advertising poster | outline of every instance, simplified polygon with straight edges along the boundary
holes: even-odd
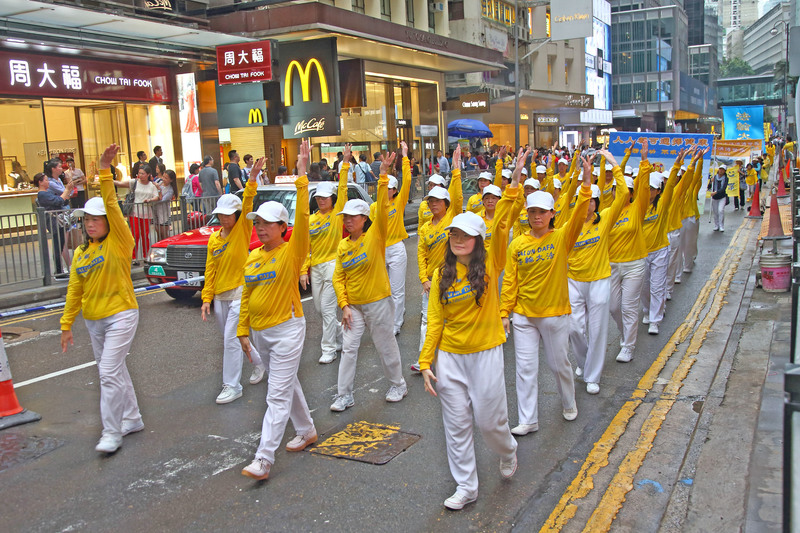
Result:
[[[203,158],[202,154],[196,97],[195,73],[177,74],[176,77],[178,95],[179,115],[183,156],[184,163],[188,176],[188,170],[192,163],[200,163]]]

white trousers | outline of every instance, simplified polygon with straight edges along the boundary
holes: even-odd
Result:
[[[639,315],[642,293],[642,287],[646,264],[646,258],[636,260],[619,263],[611,263],[610,292],[610,301],[609,310],[616,323],[621,335],[620,340],[621,347],[627,347],[634,350],[637,339]]]
[[[663,318],[664,314],[666,299],[667,279],[667,273],[669,258],[669,248],[668,246],[649,253],[645,261],[645,270],[641,296],[642,305],[644,314],[648,316],[650,323],[654,323],[659,324]]]
[[[341,350],[342,342],[342,329],[338,319],[338,303],[332,281],[335,265],[335,260],[311,266],[309,271],[314,307],[322,317],[322,330],[321,349],[322,355],[335,356],[337,351]]]
[[[314,424],[297,375],[303,349],[306,326],[305,317],[293,317],[271,328],[251,331],[252,344],[264,355],[269,368],[268,389],[266,398],[267,408],[262,425],[262,435],[255,457],[265,459],[272,465],[274,462],[274,455],[283,437],[288,420],[291,420],[297,434],[305,435],[314,432]]]
[[[669,255],[667,275],[667,294],[671,297],[672,292],[675,282],[676,277],[680,279],[679,274],[681,271],[680,266],[682,257],[682,253],[680,249],[680,229],[668,233],[669,247]]]
[[[420,335],[419,351],[421,352],[424,344],[427,331],[427,313],[429,297],[429,293],[428,293],[423,290],[422,293],[421,314],[422,314],[421,320]]]
[[[361,338],[366,327],[368,328],[374,345],[381,359],[385,377],[392,385],[401,386],[405,384],[401,369],[400,351],[393,330],[393,322],[394,312],[392,298],[390,296],[369,304],[355,305],[351,304],[352,315],[351,328],[343,330],[343,345],[338,372],[338,395],[348,395],[353,393],[356,366]]]
[[[400,241],[386,248],[385,253],[385,259],[387,271],[390,283],[392,299],[394,304],[394,333],[399,332],[404,320],[405,304],[405,282],[407,266],[407,252],[403,241]]]
[[[213,305],[218,325],[223,335],[223,383],[238,391],[242,391],[241,378],[244,354],[239,340],[236,333],[239,320],[241,299],[228,301],[215,299]],[[254,365],[264,367],[262,360],[257,349],[251,351],[251,357]]]
[[[486,445],[504,460],[510,460],[516,452],[517,444],[509,429],[502,345],[488,350],[469,354],[454,354],[439,349],[436,364],[436,374],[439,381],[436,387],[438,396],[441,402],[449,467],[452,475],[457,484],[457,492],[472,498],[478,496],[478,480],[473,435],[473,418]]]
[[[678,275],[679,277],[682,270],[687,270],[691,272],[697,255],[697,245],[699,226],[697,219],[693,216],[682,219],[682,226],[680,234],[681,242],[682,259]]]
[[[571,310],[569,339],[578,366],[584,369],[584,380],[588,383],[599,383],[604,365],[608,332],[608,325],[610,294],[610,277],[589,282],[584,282],[568,279]]]
[[[139,309],[129,309],[99,320],[85,320],[98,368],[100,381],[100,410],[104,436],[120,437],[123,420],[137,422],[141,417],[135,392],[125,361],[136,333],[139,319]]]
[[[516,386],[518,402],[518,424],[538,424],[538,384],[539,348],[540,340],[544,348],[546,362],[555,376],[557,388],[561,398],[563,409],[576,408],[574,383],[571,364],[568,359],[568,349],[570,322],[569,315],[552,317],[529,317],[515,313],[513,323],[513,330],[516,360]]]
[[[725,216],[724,211],[726,199],[724,198],[719,200],[713,199],[711,201],[711,208],[713,217],[714,229],[724,229],[724,218]]]

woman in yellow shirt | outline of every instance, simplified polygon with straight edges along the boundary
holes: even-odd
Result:
[[[72,263],[65,308],[61,320],[61,347],[64,354],[73,342],[72,326],[78,313],[82,311],[91,342],[100,377],[100,410],[103,429],[101,438],[95,448],[98,452],[113,453],[121,446],[123,436],[140,431],[144,428],[133,384],[125,362],[138,326],[139,312],[130,275],[130,263],[135,241],[118,204],[110,167],[120,148],[114,143],[103,152],[98,162],[101,196],[89,199],[83,208],[74,211],[75,216],[82,217],[86,242],[78,248]]]
[[[298,279],[309,249],[309,196],[306,172],[311,148],[307,140],[302,140],[297,165],[298,177],[295,183],[297,189],[296,208],[293,232],[288,242],[284,242],[289,220],[288,211],[280,202],[264,202],[257,211],[248,213],[247,218],[254,222],[255,229],[262,246],[252,251],[244,267],[244,288],[242,293],[241,314],[237,332],[242,349],[250,356],[254,345],[268,362],[269,372],[266,402],[267,409],[263,419],[261,439],[253,461],[242,470],[242,474],[253,479],[264,480],[268,478],[276,451],[283,437],[287,423],[290,418],[297,435],[285,445],[288,452],[298,452],[317,441],[317,433],[297,374],[303,349],[306,326],[299,290]]]
[[[345,144],[343,162],[340,164],[338,190],[332,182],[322,182],[318,184],[315,193],[318,211],[311,215],[309,224],[310,242],[310,252],[301,270],[300,283],[305,290],[310,280],[314,307],[322,316],[321,356],[318,363],[327,364],[333,362],[341,349],[342,339],[342,331],[338,319],[338,307],[332,282],[335,265],[336,250],[343,233],[342,220],[338,215],[347,201],[347,176],[350,168],[351,144]]]
[[[600,210],[600,205],[603,201],[603,191],[599,186],[593,185],[588,211],[580,234],[569,255],[568,285],[571,311],[570,320],[570,343],[577,362],[576,375],[583,375],[588,394],[599,394],[599,383],[605,360],[607,339],[610,296],[610,277],[611,273],[609,257],[610,233],[629,197],[629,193],[624,181],[622,170],[608,150],[598,151],[611,166],[616,188],[615,196],[610,206]]]
[[[554,228],[555,212],[553,198],[549,193],[542,191],[533,192],[527,199],[530,232],[513,240],[508,250],[503,281],[500,314],[506,331],[510,331],[509,314],[514,313],[513,329],[516,358],[516,383],[519,425],[511,430],[516,435],[524,435],[538,430],[538,379],[539,343],[543,343],[546,360],[555,377],[562,404],[562,416],[570,421],[577,417],[572,369],[567,355],[569,338],[569,318],[570,310],[567,275],[568,267],[568,255],[574,246],[584,222],[591,193],[591,170],[588,161],[584,160],[582,184],[576,204],[567,223],[559,229]]]
[[[259,172],[251,172],[241,200],[235,194],[225,194],[220,197],[212,214],[216,214],[222,227],[211,235],[208,242],[204,285],[201,295],[202,300],[201,315],[204,322],[211,313],[211,302],[214,301],[214,314],[223,337],[223,388],[215,400],[217,404],[231,403],[242,396],[241,378],[243,361],[243,352],[237,336],[237,327],[239,323],[242,289],[244,282],[242,271],[248,256],[253,224],[247,216],[252,210],[253,202],[257,189],[256,177]],[[250,359],[255,366],[249,378],[250,384],[257,384],[263,379],[266,369],[257,350],[251,350]],[[263,165],[263,158],[259,158],[253,168],[259,171]]]
[[[509,479],[517,469],[516,444],[509,430],[502,344],[506,338],[500,318],[497,286],[505,261],[506,240],[493,238],[487,251],[483,244],[486,228],[481,218],[472,212],[455,215],[448,226],[449,232],[444,260],[434,273],[431,288],[433,296],[429,301],[429,325],[420,360],[426,390],[441,401],[448,460],[451,473],[457,484],[455,493],[444,501],[444,506],[452,510],[459,510],[476,500],[478,493],[478,481],[473,436],[473,418],[486,444],[501,457],[500,466],[501,477]],[[519,189],[520,165],[514,172],[511,182],[498,203],[494,223],[496,232],[506,232],[513,216],[511,207]],[[438,377],[430,369],[435,359]]]
[[[430,221],[433,216],[426,199],[423,199],[418,210],[418,228],[423,226],[426,222]],[[446,180],[440,174],[434,174],[429,177],[427,185],[428,187],[428,193],[436,187],[440,187],[445,188],[446,184]]]
[[[394,311],[389,280],[385,264],[385,251],[389,227],[388,170],[392,168],[397,153],[385,157],[381,164],[377,190],[377,207],[374,221],[369,218],[370,209],[367,203],[359,199],[349,200],[341,212],[344,227],[350,235],[338,244],[333,282],[339,305],[342,309],[343,345],[338,374],[337,394],[330,410],[340,412],[354,405],[353,389],[359,345],[365,328],[369,329],[370,334],[381,359],[385,376],[391,385],[385,397],[387,402],[400,402],[407,394],[407,386],[402,374],[399,348],[394,333]]]

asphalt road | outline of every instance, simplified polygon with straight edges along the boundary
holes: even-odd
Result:
[[[425,393],[421,377],[406,370],[418,355],[420,292],[416,263],[416,235],[408,239],[407,312],[399,342],[410,396],[396,405],[383,401],[388,387],[372,342],[364,336],[356,376],[355,406],[340,414],[328,410],[335,390],[338,364],[318,365],[321,324],[310,300],[304,302],[308,331],[299,374],[321,441],[356,420],[393,425],[423,438],[383,466],[304,453],[291,454],[279,449],[269,480],[259,484],[239,474],[253,457],[265,408],[266,381],[253,387],[245,382],[251,367],[245,362],[243,398],[222,407],[213,402],[221,387],[221,341],[215,322],[201,322],[199,297],[181,303],[160,292],[139,296],[140,327],[128,360],[146,427],[143,432],[126,437],[120,452],[106,458],[93,450],[100,432],[98,370],[90,366],[28,384],[24,382],[93,361],[88,335],[82,320],[75,321],[75,346],[66,354],[60,354],[57,312],[1,322],[7,351],[21,404],[43,416],[40,422],[2,431],[0,437],[29,443],[25,453],[6,450],[0,473],[0,531],[140,531],[144,530],[215,531],[230,529],[249,531],[354,531],[511,530],[519,521],[541,527],[589,452],[678,324],[682,323],[744,214],[728,212],[728,233],[712,233],[707,214],[701,220],[698,265],[676,288],[659,336],[648,336],[646,326],[640,326],[636,356],[630,364],[615,363],[619,336],[611,319],[606,367],[598,396],[587,395],[581,381],[576,386],[579,415],[575,422],[564,422],[551,373],[543,362],[540,366],[540,431],[519,439],[519,468],[512,481],[501,480],[497,459],[476,436],[480,493],[478,501],[461,512],[448,512],[441,504],[456,488],[448,470],[439,401]],[[513,340],[505,345],[510,423],[517,424]],[[27,338],[8,336],[9,328],[27,328],[35,332]],[[283,443],[295,434],[289,424]],[[43,455],[30,457],[38,445]]]

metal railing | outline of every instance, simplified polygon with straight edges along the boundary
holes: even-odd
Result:
[[[41,279],[43,275],[41,263],[39,259],[41,252],[41,245],[39,237],[37,213],[25,213],[0,216],[0,240],[2,247],[0,254],[0,285],[4,285]]]
[[[786,366],[784,376],[784,387],[785,393],[784,410],[783,499],[783,531],[800,531],[800,506],[795,495],[800,493],[800,474],[798,470],[800,466],[800,365],[798,361],[800,346],[798,342],[798,322],[800,315],[800,269],[798,243],[800,243],[800,183],[800,171],[795,167],[790,180],[791,198],[792,246],[791,291],[791,323],[790,362]]]

